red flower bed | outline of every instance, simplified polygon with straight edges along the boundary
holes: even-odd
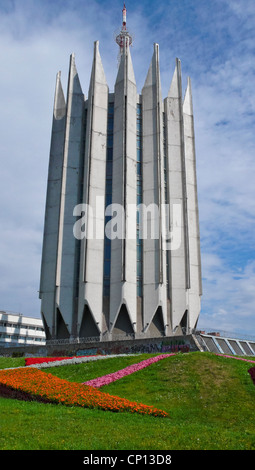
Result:
[[[53,358],[47,357],[33,357],[29,358],[25,358],[25,365],[28,366],[38,364],[51,362],[59,360],[67,359],[69,357],[51,357]]]
[[[55,361],[59,361],[67,359],[72,359],[76,356],[68,356],[64,357],[37,357],[25,358],[25,366],[28,366],[38,364],[51,362]],[[91,356],[77,356],[80,357],[93,357]]]
[[[77,406],[107,410],[118,412],[123,411],[128,411],[134,413],[145,414],[160,417],[168,417],[167,413],[154,407],[130,401],[126,399],[115,396],[102,392],[95,388],[78,383],[73,383],[46,373],[35,368],[19,368],[17,369],[8,369],[0,371],[0,392],[5,396],[12,396],[16,393],[20,394],[20,399],[22,396],[26,399],[36,399],[47,402],[56,402],[71,406]]]

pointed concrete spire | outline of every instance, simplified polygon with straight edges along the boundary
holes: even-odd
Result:
[[[56,78],[55,98],[54,103],[54,118],[58,120],[64,117],[66,110],[66,104],[61,82],[61,72],[59,71]]]
[[[159,57],[159,46],[156,42],[154,45],[154,51],[150,65],[145,82],[143,88],[149,87],[155,85],[158,87],[158,91],[161,99],[161,82],[160,78]]]
[[[68,95],[69,93],[78,94],[83,94],[76,66],[75,61],[75,55],[73,52],[70,57],[69,77],[68,90]]]
[[[188,78],[188,82],[183,105],[183,112],[188,115],[193,116],[193,110],[192,95],[191,84],[191,80],[189,76]]]
[[[175,69],[172,80],[169,90],[168,95],[169,98],[179,98],[181,95],[180,85],[181,69],[181,63],[179,59],[177,57],[176,59],[176,64]]]
[[[128,67],[128,80],[136,84],[136,81],[133,66],[131,56],[130,49],[128,45],[127,51]]]
[[[116,84],[120,82],[125,79],[124,78],[133,83],[136,85],[136,81],[133,66],[130,52],[129,47],[129,45],[124,42],[124,48],[123,52],[121,56],[118,72],[115,84]]]
[[[126,54],[122,53],[120,61],[118,71],[115,83],[115,85],[123,80],[124,80],[125,72]]]
[[[90,94],[94,94],[95,83],[104,84],[102,85],[107,85],[107,83],[103,66],[99,50],[99,41],[95,41],[94,44],[94,54],[92,68],[90,81],[89,92]]]
[[[154,44],[154,50],[150,65],[148,71],[144,86],[145,87],[151,86],[155,84],[156,84],[156,73],[155,73],[157,66],[157,53],[156,44]]]

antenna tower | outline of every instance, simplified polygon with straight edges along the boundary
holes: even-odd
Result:
[[[119,53],[120,51],[120,55],[122,55],[124,47],[125,42],[126,40],[126,45],[127,45],[131,46],[133,41],[132,37],[129,33],[126,26],[126,7],[124,2],[124,6],[122,12],[122,18],[123,20],[122,24],[122,28],[115,38],[116,43],[118,44],[120,48]]]

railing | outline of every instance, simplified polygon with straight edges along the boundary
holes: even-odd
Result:
[[[46,344],[50,346],[53,345],[81,344],[82,343],[96,343],[100,342],[134,340],[155,338],[156,336],[148,332],[142,333],[113,334],[108,332],[105,332],[100,335],[91,337],[70,338],[66,339],[59,339],[47,340]],[[183,327],[181,330],[181,335],[189,335],[193,334],[199,336],[204,334],[217,337],[215,333],[219,334],[219,337],[243,340],[255,341],[255,336],[248,335],[220,330],[209,329],[205,330],[199,330],[188,328]],[[164,331],[159,333],[158,338],[162,338],[166,336]],[[177,332],[176,331],[176,336],[179,336]],[[174,333],[173,336],[174,339]]]
[[[145,339],[154,338],[156,337],[148,333],[144,333],[138,334],[134,333],[120,334],[115,334],[107,333],[99,336],[93,337],[81,337],[77,338],[59,339],[47,340],[46,343],[48,346],[55,345],[79,344],[84,343],[94,343],[103,342],[112,341],[110,342],[116,341],[120,341],[140,339]],[[162,334],[159,338],[164,336],[163,331]]]
[[[73,344],[90,343],[106,342],[110,341],[112,342],[117,341],[134,340],[156,338],[162,338],[167,335],[162,330],[157,337],[149,332],[139,333],[113,334],[109,332],[102,333],[100,336],[90,337],[83,337],[63,339],[58,339],[46,340],[46,344],[50,346],[53,345],[62,345]],[[192,329],[182,328],[182,332],[181,335],[187,335],[192,333],[193,331]]]
[[[210,328],[202,329],[202,328],[199,330],[193,330],[193,334],[199,335],[202,334],[206,334],[206,335],[219,337],[226,338],[241,340],[255,341],[255,336],[239,333],[241,332],[230,332],[223,330],[216,329]]]

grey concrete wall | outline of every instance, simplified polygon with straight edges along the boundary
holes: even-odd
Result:
[[[26,356],[62,356],[103,354],[140,353],[174,352],[184,352],[195,351],[198,350],[191,334],[186,336],[155,338],[140,339],[135,340],[129,339],[121,341],[94,342],[74,344],[61,344],[43,347],[26,346],[14,348],[0,348],[0,355],[10,356],[14,353],[22,353]]]

